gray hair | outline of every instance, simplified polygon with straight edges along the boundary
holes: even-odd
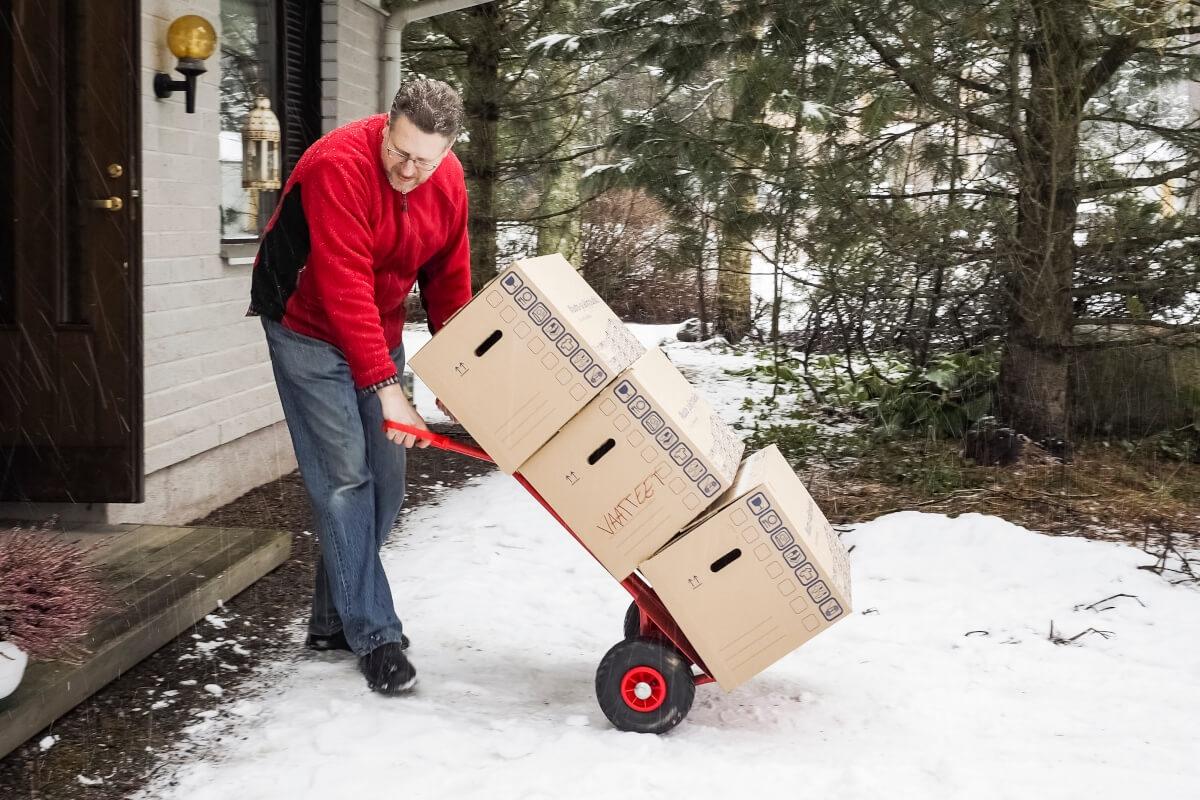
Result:
[[[389,126],[393,124],[399,116],[403,115],[424,133],[444,135],[453,143],[463,125],[464,112],[462,99],[456,90],[444,82],[433,79],[418,79],[403,84],[396,94],[389,113]]]

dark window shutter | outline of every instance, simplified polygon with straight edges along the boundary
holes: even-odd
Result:
[[[282,131],[282,150],[284,177],[289,174],[303,153],[321,134],[320,100],[321,96],[320,55],[321,31],[321,4],[319,0],[280,0],[279,13],[281,34],[279,38],[280,56],[280,119]]]

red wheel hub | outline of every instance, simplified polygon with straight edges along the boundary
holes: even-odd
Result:
[[[621,680],[621,697],[630,709],[645,713],[656,711],[664,703],[667,693],[667,682],[658,670],[648,666],[641,665],[630,668]]]

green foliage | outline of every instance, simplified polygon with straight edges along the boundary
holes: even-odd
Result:
[[[961,438],[973,424],[993,412],[999,361],[994,353],[973,354],[957,353],[937,358],[932,367],[923,372],[912,373],[897,381],[891,380],[874,368],[859,376],[857,381],[870,399],[866,406],[871,410],[876,429],[881,436],[891,438],[904,434],[918,434],[936,438]]]
[[[776,424],[754,430],[746,439],[747,452],[755,451],[772,444],[776,445],[787,459],[793,464],[804,465],[808,463],[809,459],[820,452],[820,436],[816,425],[810,422],[797,422],[790,424]]]
[[[1183,462],[1200,462],[1200,430],[1193,424],[1180,429],[1157,435],[1152,440],[1158,454],[1171,460]]]

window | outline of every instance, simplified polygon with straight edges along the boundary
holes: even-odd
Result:
[[[223,240],[256,239],[269,219],[275,200],[276,192],[259,192],[242,188],[242,129],[257,97],[262,96],[272,100],[272,106],[278,115],[277,94],[277,70],[272,43],[277,40],[275,0],[221,0],[220,115],[221,222]]]
[[[278,199],[278,192],[252,192],[241,187],[242,149],[241,130],[257,96],[267,97],[281,125],[283,180],[309,145],[320,136],[320,70],[321,4],[310,0],[221,0],[221,53],[220,154],[222,177],[221,223],[223,240],[253,241],[262,233]]]

